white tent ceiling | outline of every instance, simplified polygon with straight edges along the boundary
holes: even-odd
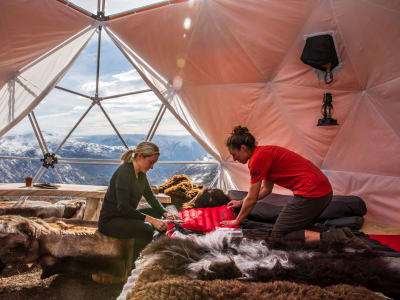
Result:
[[[240,124],[248,127],[261,144],[273,144],[286,147],[309,158],[327,174],[337,194],[353,194],[361,196],[367,203],[369,220],[395,224],[400,217],[400,117],[400,51],[400,2],[388,0],[295,0],[290,1],[266,0],[202,0],[196,1],[178,1],[174,4],[116,18],[102,23],[115,42],[171,111],[208,151],[220,161],[226,183],[240,189],[247,189],[249,180],[246,166],[233,163],[224,144],[233,127]],[[15,72],[39,56],[93,23],[89,18],[53,0],[28,2],[33,5],[21,7],[24,0],[0,2],[1,34],[7,51],[13,55],[0,55],[0,74],[2,93]],[[334,36],[341,64],[332,84],[328,85],[319,80],[312,68],[302,63],[300,59],[307,35],[329,31]],[[10,119],[9,95],[0,94],[1,118],[0,130],[4,133],[33,108],[38,98],[23,101],[25,108],[14,112],[14,119]],[[327,91],[333,94],[334,116],[340,126],[317,127],[323,96]],[[28,27],[23,17],[33,9],[53,17],[28,19],[34,24]],[[30,56],[8,49],[14,47],[28,48],[32,46],[37,48]],[[55,20],[58,26],[54,29],[46,24]],[[27,39],[26,32],[38,36],[34,39]],[[77,54],[84,40],[73,48]],[[9,40],[11,31],[14,40]]]
[[[0,33],[1,37],[0,50],[0,136],[4,134],[35,108],[62,77],[91,37],[96,28],[90,26],[96,22],[92,19],[54,0],[10,1],[0,2]]]

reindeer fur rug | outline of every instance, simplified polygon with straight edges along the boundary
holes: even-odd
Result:
[[[153,300],[157,299],[170,300],[195,299],[210,299],[217,300],[240,299],[251,299],[264,300],[275,299],[279,300],[296,299],[344,299],[375,300],[386,299],[382,296],[363,287],[356,287],[348,285],[336,285],[323,288],[317,286],[293,283],[286,281],[278,281],[265,283],[255,282],[242,282],[238,280],[214,280],[210,281],[194,280],[188,280],[187,278],[172,277],[153,282],[138,282],[134,289],[130,290],[125,298],[128,300]],[[161,272],[164,270],[154,270],[153,271]]]
[[[287,292],[293,300],[298,297],[320,299],[320,295],[327,299],[379,299],[376,294],[366,289],[385,294],[396,299],[400,298],[400,270],[393,268],[378,254],[366,249],[355,249],[342,244],[310,243],[286,243],[282,241],[265,241],[242,238],[233,238],[228,234],[218,231],[203,236],[191,235],[180,238],[161,239],[152,243],[145,248],[121,294],[119,299],[145,299],[140,296],[153,294],[152,299],[194,299],[193,295],[198,295],[199,299],[216,298],[220,297],[225,299],[247,296],[259,299],[265,295],[275,298],[287,298]],[[167,293],[169,297],[165,297],[161,293]],[[356,288],[353,286],[361,286],[365,288]]]
[[[126,276],[127,268],[126,261],[131,258],[133,250],[133,240],[122,240],[106,236],[97,230],[97,222],[91,221],[52,218],[44,220],[39,218],[27,218],[20,216],[6,215],[0,217],[0,274],[5,265],[16,263],[31,263],[40,264],[43,270],[41,277],[46,278],[54,274],[68,272],[84,272],[89,273],[104,272],[111,275]]]

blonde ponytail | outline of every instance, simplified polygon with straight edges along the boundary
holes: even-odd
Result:
[[[122,154],[120,159],[121,161],[121,163],[132,162],[134,157],[135,151],[135,149],[129,149],[127,150]]]
[[[139,153],[142,153],[143,157],[148,157],[156,154],[160,154],[159,147],[155,144],[154,143],[145,141],[146,142],[143,142],[139,143],[135,149],[129,149],[123,153],[120,159],[122,163],[131,162],[133,162],[137,157]]]

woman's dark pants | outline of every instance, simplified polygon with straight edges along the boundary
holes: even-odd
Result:
[[[110,219],[105,222],[99,222],[98,227],[99,227],[99,231],[108,236],[109,236],[121,239],[127,239],[134,238],[134,256],[133,254],[134,261],[137,259],[144,247],[152,241],[155,230],[152,224],[144,221],[130,218],[122,217],[116,217]],[[148,208],[144,209],[140,209],[139,211],[147,215],[149,215],[155,218],[161,218],[161,215],[155,213],[152,208]]]

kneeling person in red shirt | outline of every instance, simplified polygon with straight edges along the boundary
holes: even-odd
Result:
[[[240,211],[235,220],[221,222],[221,225],[239,225],[253,209],[257,201],[271,193],[274,184],[284,187],[293,191],[294,196],[281,211],[272,231],[272,237],[277,238],[311,241],[321,240],[321,233],[304,229],[313,224],[332,200],[332,188],[327,177],[309,160],[285,148],[277,146],[257,146],[254,136],[250,133],[246,127],[236,126],[225,144],[234,160],[243,164],[248,163],[251,178],[249,192],[243,201],[232,200],[227,207],[234,208],[242,206]]]

